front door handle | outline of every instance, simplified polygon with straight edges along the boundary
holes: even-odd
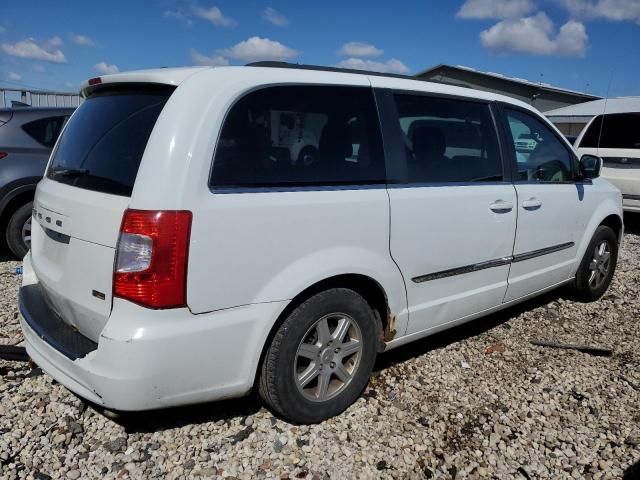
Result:
[[[533,197],[529,199],[522,202],[522,207],[525,209],[530,210],[534,210],[538,209],[542,206],[542,202],[536,198],[534,197]]]
[[[497,200],[496,202],[492,203],[489,207],[489,209],[496,213],[505,213],[511,211],[513,208],[513,203],[507,201],[501,200]]]

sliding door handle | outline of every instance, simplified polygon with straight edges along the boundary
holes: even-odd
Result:
[[[535,210],[539,209],[542,205],[541,201],[534,197],[531,198],[522,202],[522,206],[524,209],[531,210]]]
[[[490,210],[496,213],[505,213],[511,211],[513,208],[513,203],[507,201],[501,200],[497,200],[496,202],[492,203],[489,207]]]

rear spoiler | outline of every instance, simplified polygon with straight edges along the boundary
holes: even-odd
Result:
[[[189,77],[199,72],[213,67],[186,67],[184,68],[165,68],[127,72],[123,72],[92,78],[86,81],[81,85],[80,94],[85,98],[92,94],[95,90],[103,88],[110,84],[121,84],[130,86],[134,84],[153,84],[177,87],[181,83]]]

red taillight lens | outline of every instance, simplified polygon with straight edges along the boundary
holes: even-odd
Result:
[[[9,155],[7,154],[9,153],[0,151],[0,159],[5,158],[7,156]]]
[[[186,306],[186,281],[189,243],[192,215],[191,211],[167,211],[125,210],[116,253],[116,264],[114,270],[114,297],[120,297],[150,308],[172,308]]]
[[[92,86],[95,85],[103,83],[100,77],[96,77],[88,80],[88,85]]]

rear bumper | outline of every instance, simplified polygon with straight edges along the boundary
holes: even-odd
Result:
[[[117,410],[130,411],[153,409],[241,396],[252,388],[261,352],[271,326],[286,302],[250,305],[201,315],[192,315],[188,309],[160,310],[149,310],[120,299],[115,299],[111,316],[100,336],[97,347],[80,357],[75,358],[53,341],[51,335],[44,333],[42,326],[50,324],[51,311],[40,307],[26,284],[21,292],[21,324],[28,354],[49,375],[77,394],[97,404]],[[25,262],[25,279],[34,278],[27,258]]]

